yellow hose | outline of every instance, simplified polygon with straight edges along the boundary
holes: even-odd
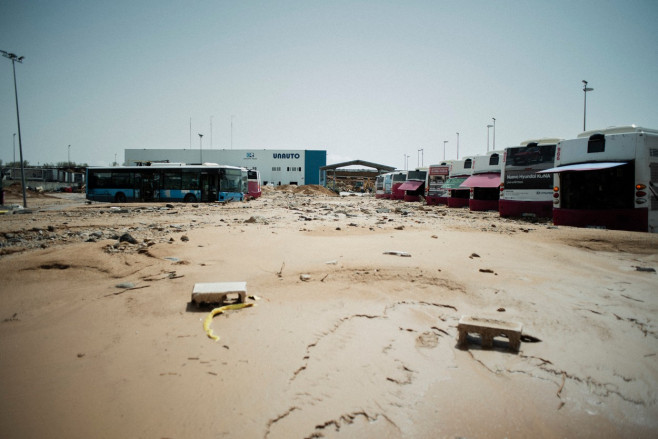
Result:
[[[208,337],[216,341],[217,341],[221,338],[213,334],[213,332],[210,326],[212,320],[215,315],[220,314],[227,310],[235,310],[244,308],[254,306],[254,303],[240,303],[236,304],[228,305],[213,309],[208,316],[204,319],[203,326],[205,332],[207,333]]]

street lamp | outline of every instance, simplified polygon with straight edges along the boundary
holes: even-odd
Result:
[[[583,88],[584,96],[584,108],[583,127],[583,131],[586,131],[586,100],[587,92],[595,90],[592,88],[587,87],[588,81],[584,80],[582,80],[583,84],[584,84]]]
[[[404,155],[405,159],[405,170],[408,170],[408,158],[411,156],[406,154]]]
[[[446,143],[448,143],[447,139],[446,141],[443,141],[443,147],[444,145],[443,152],[443,159],[445,162],[446,152]]]
[[[457,134],[457,149],[456,147],[457,153],[457,161],[459,157],[459,132],[455,133]],[[444,155],[444,160],[445,158],[445,153]]]
[[[15,96],[17,119],[18,132],[19,146],[21,173],[22,191],[23,199],[23,204],[24,208],[27,208],[26,197],[26,193],[25,176],[23,159],[21,134],[17,90],[15,68],[15,62],[23,63],[24,56],[18,56],[12,53],[9,53],[1,49],[2,56],[12,60],[13,75],[15,90]]]
[[[15,149],[16,133],[13,133],[13,157],[14,167],[15,165],[16,160]]]
[[[200,164],[203,164],[202,155],[202,140],[203,134],[199,133],[198,134],[200,141]]]
[[[421,167],[423,164],[424,154],[424,150],[425,149],[422,148],[418,149],[419,157],[419,165],[417,166]]]
[[[490,128],[494,126],[493,125],[489,125],[491,124],[487,125],[487,152],[489,152],[489,136]]]
[[[69,143],[68,148],[68,166],[71,167],[70,153],[70,149],[71,145]]]
[[[493,150],[495,150],[495,139],[496,131],[495,127],[496,123],[496,119],[492,117],[493,123]]]

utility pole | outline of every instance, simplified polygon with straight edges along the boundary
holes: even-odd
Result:
[[[203,164],[202,155],[202,140],[203,134],[199,133],[198,134],[200,141],[200,164]]]
[[[586,100],[587,92],[589,91],[593,91],[594,89],[593,88],[589,88],[587,87],[588,81],[584,80],[582,80],[583,84],[584,84],[583,88],[584,96],[584,106],[583,127],[583,131],[586,131]]]
[[[19,109],[17,92],[17,88],[15,68],[15,62],[23,63],[24,56],[18,56],[12,53],[9,53],[3,50],[0,50],[3,56],[11,60],[12,61],[13,75],[15,91],[15,98],[17,118],[18,133],[20,158],[22,191],[23,199],[23,204],[24,208],[27,208],[26,195],[26,188],[24,166],[23,154],[22,149],[22,141],[20,124]]]

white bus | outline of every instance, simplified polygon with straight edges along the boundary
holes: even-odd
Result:
[[[500,217],[517,217],[526,216],[548,218],[552,218],[553,200],[553,176],[548,174],[537,173],[555,166],[555,155],[556,143],[563,139],[551,138],[542,138],[540,139],[523,141],[520,146],[506,148],[501,169],[501,178],[499,208]]]
[[[427,182],[427,168],[419,168],[414,169],[407,172],[406,180],[398,187],[399,191],[404,191],[403,200],[409,202],[413,202],[420,201],[425,194],[425,189]]]
[[[386,177],[390,174],[386,173],[385,174],[381,174],[376,177],[375,186],[375,198],[385,198],[385,183]]]
[[[658,130],[647,129],[632,125],[584,132],[575,139],[560,141],[556,148],[555,167],[541,172],[554,174],[553,224],[581,227],[592,227],[658,233]]]
[[[484,155],[478,155],[473,158],[473,173],[460,186],[468,188],[470,191],[468,204],[471,211],[478,211],[493,210],[498,211],[498,205],[500,189],[500,176],[501,172],[503,151],[491,151]]]
[[[461,160],[453,161],[450,166],[449,178],[446,181],[442,187],[447,190],[447,207],[464,207],[469,205],[470,191],[468,187],[461,187],[461,184],[472,174],[473,168],[473,156],[469,157],[465,157]]]
[[[429,166],[426,201],[427,205],[447,204],[447,189],[442,188],[449,176],[450,165],[453,161],[446,161],[439,164]]]

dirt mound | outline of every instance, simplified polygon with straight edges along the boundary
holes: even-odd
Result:
[[[339,195],[331,190],[323,186],[317,185],[303,185],[292,189],[292,192],[296,194],[309,195],[317,195],[337,197]]]
[[[5,193],[5,199],[17,199],[22,198],[22,185],[19,183],[14,182],[14,183],[7,185],[7,182],[4,182],[2,189]],[[28,186],[26,193],[26,198],[52,198],[42,191],[33,189]]]

